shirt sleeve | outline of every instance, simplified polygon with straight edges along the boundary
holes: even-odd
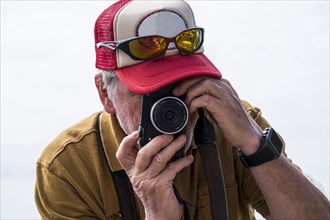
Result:
[[[64,179],[60,177],[41,164],[37,163],[37,180],[35,186],[35,201],[40,214],[43,219],[97,219],[95,216],[72,185]]]

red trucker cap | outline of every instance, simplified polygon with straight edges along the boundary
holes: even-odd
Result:
[[[131,91],[138,94],[148,94],[158,90],[163,87],[178,81],[196,76],[207,76],[217,78],[221,78],[221,74],[219,71],[203,53],[204,51],[203,46],[193,54],[184,56],[180,55],[176,49],[174,44],[170,45],[163,58],[151,61],[141,61],[134,60],[121,50],[115,50],[105,47],[96,47],[97,43],[101,42],[125,40],[133,37],[153,35],[158,35],[166,37],[172,37],[189,28],[196,27],[193,13],[189,5],[184,0],[172,0],[168,1],[160,0],[119,0],[101,13],[96,21],[94,30],[95,38],[96,62],[96,68],[103,70],[114,70],[124,85]]]

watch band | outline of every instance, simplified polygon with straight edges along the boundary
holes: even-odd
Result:
[[[240,150],[238,150],[238,156],[242,162],[244,166],[248,168],[260,165],[269,161],[277,159],[281,154],[283,146],[283,144],[281,140],[273,128],[266,128],[263,133],[261,140],[259,149],[254,153],[250,155],[244,155],[244,153]]]

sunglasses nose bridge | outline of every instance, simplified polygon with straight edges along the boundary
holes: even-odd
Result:
[[[179,49],[179,48],[177,44],[176,39],[177,36],[169,38],[165,38],[167,44],[166,49],[166,50],[171,49],[169,50],[174,49],[180,50]],[[169,48],[171,43],[172,43],[175,45],[175,49],[172,45],[172,48]]]
[[[170,38],[166,38],[168,42],[169,43],[174,42],[175,44],[175,38],[177,37],[174,37]]]

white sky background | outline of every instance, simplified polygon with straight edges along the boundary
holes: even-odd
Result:
[[[329,198],[329,1],[189,1],[195,12],[197,25],[206,28],[205,45],[205,52],[226,78],[230,80],[241,98],[262,109],[263,114],[276,130],[280,132],[286,141],[289,157],[317,181]],[[93,28],[96,17],[114,1],[1,1],[1,195],[1,219],[28,219],[39,218],[34,202],[35,163],[45,146],[60,132],[74,123],[102,108],[93,81],[95,60]]]

